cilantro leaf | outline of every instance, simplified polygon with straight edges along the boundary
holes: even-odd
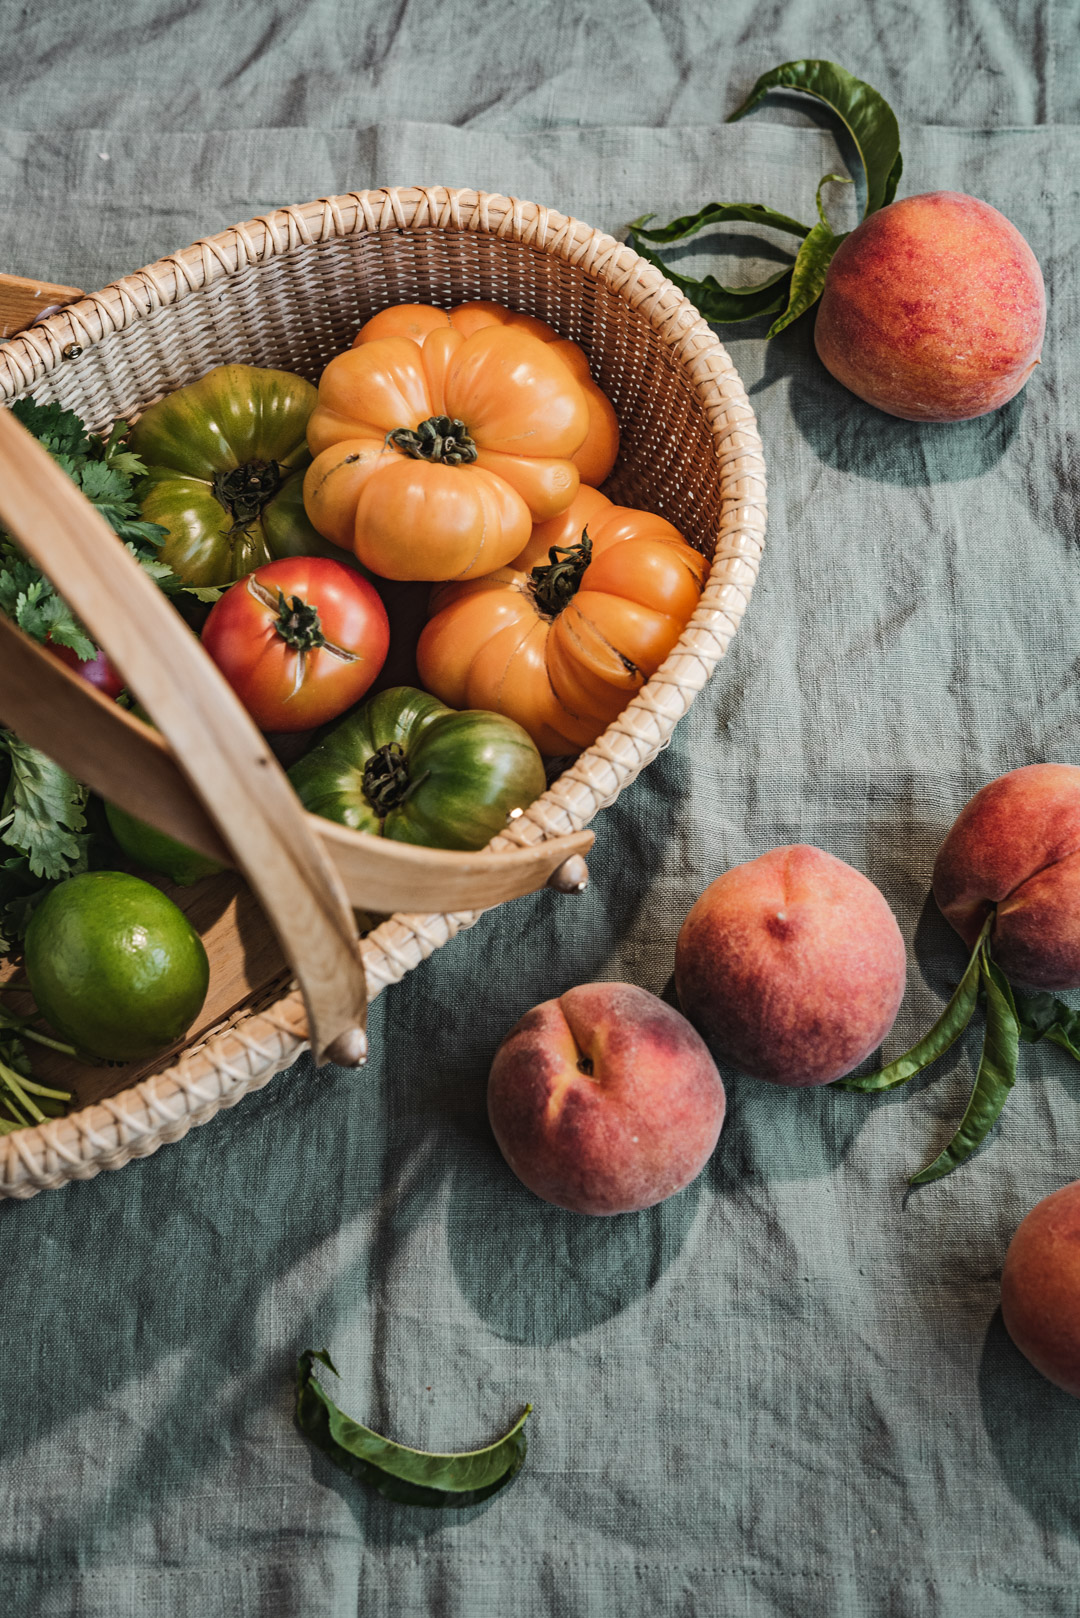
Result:
[[[0,840],[25,854],[32,875],[54,881],[72,874],[85,856],[85,839],[78,835],[86,831],[85,806],[88,793],[69,774],[44,755],[24,743],[9,730],[0,730],[0,750],[7,754],[9,774],[0,809]]]
[[[128,422],[118,419],[105,439],[91,434],[77,413],[25,397],[11,405],[14,416],[39,439],[125,544],[130,553],[168,596],[175,597],[185,588],[183,582],[157,554],[169,531],[158,524],[143,521],[133,482],[145,473],[145,463],[126,447]],[[71,647],[84,662],[96,655],[97,647],[53,585],[25,555],[14,539],[0,531],[0,610],[34,639]]]
[[[55,403],[41,405],[31,398],[21,398],[10,407],[16,418],[53,454],[80,457],[90,453],[93,442],[82,419],[73,411],[64,409]]]

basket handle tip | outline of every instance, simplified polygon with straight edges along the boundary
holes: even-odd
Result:
[[[316,1061],[319,1066],[330,1063],[349,1068],[359,1068],[365,1064],[368,1056],[368,1042],[366,1033],[361,1027],[355,1026],[345,1030],[329,1043]]]
[[[547,881],[546,886],[559,892],[571,894],[584,892],[588,885],[589,873],[585,859],[579,855],[572,855],[556,868]]]

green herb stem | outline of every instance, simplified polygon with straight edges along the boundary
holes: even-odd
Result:
[[[4,1092],[0,1098],[17,1117],[20,1108],[28,1115],[26,1123],[38,1123],[46,1121],[46,1114],[26,1092],[21,1076],[5,1063],[0,1062],[0,1091]]]

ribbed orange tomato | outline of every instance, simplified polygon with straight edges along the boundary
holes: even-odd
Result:
[[[598,487],[612,471],[619,448],[619,426],[613,406],[592,377],[587,356],[577,343],[561,338],[556,330],[544,321],[493,302],[474,299],[446,311],[433,306],[417,304],[398,305],[382,311],[365,324],[355,340],[354,347],[387,335],[403,335],[419,342],[432,330],[446,329],[447,325],[467,336],[495,324],[526,331],[549,345],[567,362],[584,391],[589,411],[589,428],[585,440],[572,458],[583,483]]]
[[[510,560],[525,545],[533,522],[546,520],[567,509],[580,483],[572,458],[586,437],[590,418],[584,394],[570,367],[556,351],[524,329],[491,325],[468,336],[446,324],[419,337],[396,334],[377,337],[334,357],[322,374],[317,405],[308,422],[308,444],[315,458],[304,479],[304,501],[309,519],[322,536],[350,550],[375,573],[396,580],[440,580],[480,577]]]
[[[673,649],[700,596],[709,565],[663,517],[613,504],[597,490],[584,486],[566,513],[535,527],[528,544],[514,562],[481,579],[439,586],[432,592],[432,616],[420,637],[416,660],[424,686],[454,708],[486,708],[512,717],[527,730],[543,754],[558,756],[578,752],[596,739]]]

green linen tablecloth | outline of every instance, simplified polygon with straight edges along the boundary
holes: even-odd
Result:
[[[127,12],[105,4],[6,11],[7,78],[0,136],[0,270],[93,286],[269,206],[373,184],[436,182],[515,192],[617,232],[647,210],[667,218],[716,197],[759,199],[806,218],[817,179],[841,160],[830,130],[789,107],[725,128],[721,118],[762,69],[796,55],[832,55],[888,93],[902,120],[906,193],[952,186],[988,199],[1024,231],[1046,270],[1051,312],[1043,366],[1013,405],[969,425],[915,426],[881,417],[838,388],[815,361],[809,318],[767,347],[760,326],[723,332],[758,412],[769,466],[770,534],[760,584],[730,654],[665,753],[598,823],[591,889],[579,900],[544,894],[492,913],[376,1004],[368,1069],[315,1074],[307,1060],[228,1114],[143,1163],[0,1212],[0,1611],[12,1618],[381,1618],[664,1614],[680,1618],[1049,1618],[1080,1613],[1080,1407],[1039,1378],[1007,1341],[997,1308],[1001,1258],[1023,1212],[1080,1170],[1080,1072],[1060,1051],[1025,1049],[1022,1078],[992,1142],[953,1178],[906,1197],[905,1178],[948,1138],[978,1054],[969,1037],[928,1081],[886,1099],[780,1091],[726,1071],[731,1112],[715,1159],[688,1192],[643,1215],[591,1222],[538,1203],[506,1170],[485,1123],[485,1075],[498,1038],[533,1003],[589,978],[665,987],[679,923],[699,890],[729,865],[795,839],[821,845],[874,878],[898,912],[910,952],[909,991],[889,1053],[929,1025],[963,957],[928,897],[929,869],[945,828],[974,788],[1007,768],[1045,759],[1077,762],[1076,384],[1080,357],[1080,14],[1075,3],[772,4],[434,5],[152,4]],[[338,1474],[292,1427],[292,1367],[298,1349],[326,1344],[342,1372],[341,1403],[362,1420],[425,1448],[469,1447],[497,1434],[532,1400],[529,1459],[513,1489],[462,1515],[392,1505]]]

